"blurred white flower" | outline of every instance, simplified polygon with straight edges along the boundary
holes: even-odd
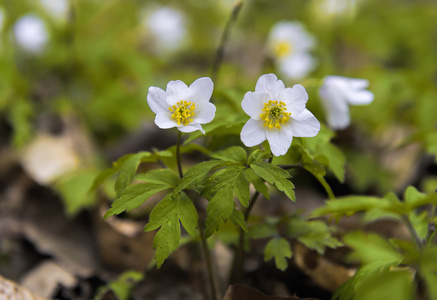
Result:
[[[69,1],[67,0],[38,0],[40,4],[55,20],[60,21],[66,21],[68,16],[69,8]]]
[[[153,35],[156,45],[159,50],[174,50],[180,48],[187,36],[186,23],[185,16],[180,12],[174,9],[167,7],[162,7],[153,12],[144,19],[143,24],[149,32]]]
[[[361,0],[313,0],[311,6],[316,14],[318,19],[325,20],[325,21],[330,20],[334,18],[339,19],[345,19],[352,18],[356,13],[358,5]]]
[[[30,177],[40,184],[45,185],[51,184],[63,176],[79,168],[80,159],[71,142],[68,138],[49,135],[47,134],[38,134],[35,138],[24,150],[20,158],[22,166]]]
[[[244,97],[241,104],[243,109],[250,117],[248,121],[244,126],[241,132],[241,140],[248,148],[259,144],[267,139],[269,143],[273,155],[278,156],[286,154],[292,142],[293,136],[298,137],[312,137],[318,134],[320,127],[320,123],[310,111],[305,107],[308,100],[308,95],[304,87],[298,84],[293,86],[293,88],[285,88],[284,83],[273,74],[265,74],[260,77],[256,85],[254,92],[247,92]]]
[[[296,80],[303,78],[316,67],[316,61],[310,53],[315,44],[315,40],[305,29],[301,23],[297,22],[282,21],[273,26],[268,38],[267,45],[269,53],[275,60],[275,64],[283,75],[291,79]]]
[[[0,32],[1,32],[3,28],[4,18],[5,20],[5,15],[4,11],[2,7],[0,7]]]
[[[338,76],[326,76],[323,80],[323,84],[319,91],[320,98],[327,114],[327,121],[330,127],[338,130],[346,128],[350,124],[349,105],[365,105],[371,103],[374,98],[374,94],[366,89],[370,83],[365,79],[357,79]]]
[[[164,129],[176,127],[182,132],[192,132],[198,130],[205,133],[201,125],[211,122],[215,115],[216,108],[213,104],[209,102],[213,91],[213,83],[211,79],[207,77],[202,77],[193,82],[189,87],[183,82],[179,80],[169,82],[165,91],[157,87],[150,87],[147,97],[147,101],[151,109],[156,115],[155,122],[158,127]]]
[[[46,29],[44,22],[38,17],[32,14],[27,14],[19,19],[15,24],[13,29],[15,38],[18,45],[25,50],[33,53],[37,53],[42,52],[49,39],[49,35]]]

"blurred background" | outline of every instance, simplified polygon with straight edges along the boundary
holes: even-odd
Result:
[[[418,186],[422,192],[431,192],[437,188],[437,29],[437,2],[432,0],[246,0],[232,21],[219,71],[212,68],[225,26],[239,1],[225,0],[202,1],[78,0],[0,0],[0,275],[29,288],[40,286],[35,280],[46,277],[47,289],[39,292],[42,296],[69,299],[90,299],[115,279],[128,291],[144,274],[128,273],[125,278],[116,277],[128,270],[144,271],[153,257],[150,234],[139,234],[145,222],[136,224],[136,216],[122,224],[115,220],[103,224],[101,217],[114,194],[110,181],[98,192],[89,192],[95,176],[123,155],[143,150],[164,149],[175,144],[177,131],[157,129],[146,99],[149,86],[165,87],[169,80],[181,80],[189,84],[199,77],[210,76],[214,81],[214,102],[218,106],[217,119],[231,111],[235,120],[248,119],[239,105],[245,93],[253,90],[260,75],[273,72],[288,86],[300,83],[306,87],[310,97],[307,106],[323,124],[326,117],[319,100],[318,89],[324,76],[333,75],[367,79],[376,98],[371,105],[351,108],[352,123],[347,129],[336,132],[332,142],[344,152],[347,161],[345,182],[341,183],[330,173],[327,178],[337,196],[356,193],[383,195],[389,191],[400,193],[410,184]],[[280,21],[298,21],[315,42],[310,52],[313,68],[298,78],[293,78],[282,72],[277,59],[268,49],[270,31]],[[172,300],[185,292],[194,299],[201,296],[202,286],[178,280]],[[209,144],[212,149],[239,142],[239,129]],[[175,262],[167,263],[174,274],[185,274],[189,267],[176,255]],[[314,191],[323,200],[323,190],[312,181],[302,181],[302,186]],[[144,287],[136,295],[151,295],[164,291]],[[329,297],[331,291],[322,288],[318,297]],[[199,275],[199,265],[189,272]],[[167,274],[164,267],[154,275]]]

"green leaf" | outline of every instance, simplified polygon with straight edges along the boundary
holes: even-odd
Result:
[[[206,196],[213,195],[220,189],[231,186],[234,193],[238,198],[241,204],[246,207],[249,205],[250,196],[249,183],[246,179],[244,173],[244,166],[230,166],[222,169],[213,174],[205,184],[205,188],[201,193]]]
[[[243,213],[236,209],[234,209],[232,214],[229,218],[233,224],[240,226],[240,227],[243,231],[247,233],[248,232],[247,227],[247,226]]]
[[[96,175],[96,171],[83,171],[63,178],[55,185],[55,189],[60,193],[64,202],[66,212],[69,216],[73,216],[80,211],[81,208],[89,207],[94,204],[95,200],[95,193],[89,193],[90,188]]]
[[[115,184],[116,195],[119,196],[122,191],[130,184],[142,159],[145,157],[151,156],[151,152],[140,152],[140,153],[129,155],[127,157],[122,163],[119,169],[119,174]]]
[[[372,233],[366,234],[362,232],[353,232],[343,236],[343,242],[349,246],[354,250],[350,258],[358,259],[365,264],[370,264],[384,266],[397,266],[403,260],[403,256],[395,250],[389,242],[379,235]]]
[[[346,159],[343,153],[334,145],[330,141],[333,136],[333,132],[324,126],[323,125],[320,131],[317,136],[310,139],[305,139],[305,147],[303,148],[311,158],[317,160],[331,170],[341,183],[344,179],[345,165]]]
[[[277,268],[283,271],[288,268],[287,258],[292,258],[292,251],[290,247],[289,243],[286,239],[282,238],[272,238],[267,244],[264,251],[264,261],[268,261],[274,258],[275,262]]]
[[[119,300],[128,300],[130,297],[133,288],[134,288],[135,284],[142,280],[145,276],[141,273],[136,271],[127,271],[121,275],[116,280],[109,283],[108,286],[115,294]]]
[[[409,300],[414,299],[414,293],[415,289],[410,271],[406,270],[398,270],[394,271],[384,270],[379,273],[373,274],[373,276],[368,276],[364,278],[356,290],[356,294],[353,300],[369,300],[367,299],[382,300],[390,299]]]
[[[168,169],[156,169],[140,175],[137,177],[142,181],[148,181],[145,183],[140,183],[132,185],[123,190],[117,199],[112,204],[110,209],[105,213],[104,219],[105,219],[115,214],[119,214],[126,210],[127,212],[140,206],[148,199],[155,194],[166,189],[173,188],[177,185],[179,179],[176,173]]]
[[[425,299],[437,299],[437,283],[436,285],[437,279],[437,273],[428,271],[424,271],[423,270],[422,275],[425,280],[427,291],[428,297]]]
[[[302,219],[297,216],[293,216],[289,221],[288,226],[287,235],[298,240],[306,246],[307,248],[315,250],[321,255],[324,253],[325,247],[336,248],[343,245],[337,239],[332,236],[333,229],[327,226],[324,222],[317,220],[311,220],[311,221]]]
[[[211,154],[211,157],[225,161],[231,162],[238,163],[242,165],[246,165],[247,163],[247,154],[245,150],[241,147],[237,146],[233,146],[221,151],[215,152]]]
[[[156,264],[159,269],[163,263],[173,251],[177,249],[180,243],[181,231],[179,221],[188,233],[194,237],[197,235],[197,231],[198,217],[197,212],[191,200],[184,192],[174,196],[171,194],[167,195],[164,199],[155,206],[150,215],[149,223],[144,228],[145,231],[151,231],[159,228],[153,242],[153,248],[156,250],[155,255]]]
[[[193,185],[198,183],[203,180],[212,169],[223,165],[223,161],[217,160],[213,160],[209,161],[203,162],[192,167],[179,182],[178,186],[175,189],[173,193],[176,194],[180,193],[183,190],[192,186]]]
[[[227,185],[219,190],[217,192],[210,201],[207,207],[207,217],[205,221],[205,237],[208,238],[216,231],[218,230],[222,222],[226,222],[230,218],[233,213],[235,204],[233,200],[233,190],[232,186]]]
[[[276,186],[279,190],[283,192],[293,201],[295,200],[294,186],[292,182],[286,179],[291,177],[288,172],[280,168],[269,163],[263,162],[255,162],[249,165],[257,175],[262,178],[269,183]]]
[[[179,177],[178,176],[173,170],[167,169],[155,169],[157,170],[152,170],[148,172],[135,176],[135,180],[151,183],[162,184],[162,183],[167,184],[171,187],[176,187],[179,181]]]
[[[258,149],[256,149],[250,154],[248,160],[248,164],[250,164],[257,161],[261,161],[265,159],[269,159],[271,157],[271,153],[264,150]]]
[[[255,172],[250,168],[244,170],[245,175],[247,180],[251,183],[252,183],[256,190],[262,194],[266,199],[270,200],[270,196],[269,191],[266,185],[265,186],[265,181],[262,179],[257,175],[256,176]]]

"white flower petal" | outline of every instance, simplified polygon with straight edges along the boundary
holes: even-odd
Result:
[[[193,118],[193,123],[198,123],[203,124],[211,122],[214,119],[215,115],[216,109],[215,105],[209,102],[200,102],[202,103],[197,103],[195,107],[195,114]]]
[[[210,99],[212,95],[214,85],[212,81],[209,77],[203,77],[196,80],[191,84],[189,88],[193,91],[193,98],[190,100],[196,103],[196,104],[200,102],[208,102]]]
[[[261,76],[260,76],[255,87],[255,92],[263,93],[267,93],[273,98],[271,99],[276,99],[279,94],[282,93],[285,88],[284,83],[280,80],[278,80],[275,74],[265,74]]]
[[[364,105],[368,104],[372,102],[374,98],[374,94],[371,92],[367,90],[361,90],[357,91],[349,91],[346,95],[347,102],[353,105]]]
[[[205,133],[205,132],[201,125],[196,123],[191,123],[191,124],[184,126],[178,126],[178,130],[182,132],[187,133],[193,132],[197,130],[200,130],[204,135]]]
[[[161,113],[157,113],[155,119],[155,123],[158,127],[162,129],[166,129],[178,126],[176,121],[171,118],[171,115],[169,111],[169,113],[163,112],[159,112]]]
[[[277,61],[277,64],[281,72],[285,76],[290,79],[297,80],[303,78],[310,72],[314,69],[316,65],[316,61],[310,54],[306,53],[297,53],[299,54],[294,54],[283,58]]]
[[[333,101],[328,98],[322,102],[324,106],[327,113],[327,121],[329,125],[332,129],[339,130],[346,128],[350,123],[349,109],[347,103],[341,100]]]
[[[152,111],[156,114],[163,112],[169,112],[169,106],[167,103],[167,96],[166,92],[161,89],[157,87],[150,87],[147,96],[147,101],[149,106]]]
[[[308,94],[303,86],[299,84],[295,84],[292,88],[286,88],[281,96],[276,100],[283,101],[286,105],[287,111],[291,113],[293,118],[293,115],[298,115],[305,109],[308,98]]]
[[[262,142],[266,140],[266,131],[264,126],[263,128],[263,123],[259,121],[253,120],[251,117],[246,123],[243,127],[240,136],[243,143],[248,147],[250,147],[261,144]]]
[[[266,130],[266,136],[270,146],[272,154],[275,156],[278,156],[286,154],[291,145],[293,137],[293,132],[289,126],[285,126],[280,129],[275,128]]]
[[[291,127],[293,136],[298,137],[313,137],[317,135],[320,130],[320,123],[316,118],[308,109],[304,109],[303,112],[296,116],[291,118],[290,122],[287,125]]]
[[[14,32],[15,38],[20,47],[30,52],[34,53],[38,53],[43,51],[49,39],[49,35],[47,31],[46,27],[42,19],[32,14],[27,14],[19,19],[14,26]]]
[[[175,105],[176,105],[177,102],[182,101],[188,101],[192,99],[193,91],[190,89],[188,87],[185,83],[179,80],[175,80],[177,81],[170,81],[167,85],[166,94],[167,92],[167,101],[170,106]]]
[[[252,119],[259,120],[262,113],[262,109],[264,108],[264,104],[270,100],[271,100],[269,95],[268,93],[254,92],[247,92],[244,97],[242,101],[241,105],[243,109]]]

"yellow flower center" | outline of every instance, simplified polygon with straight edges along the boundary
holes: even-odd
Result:
[[[278,58],[282,58],[282,57],[286,56],[291,53],[293,49],[291,44],[283,41],[276,43],[274,47],[274,52]]]
[[[275,101],[269,100],[269,102],[264,104],[264,108],[261,110],[264,112],[259,115],[264,122],[264,127],[268,127],[271,129],[275,128],[280,129],[282,124],[287,123],[292,113],[286,112],[287,109],[285,103],[281,101]]]
[[[194,113],[195,109],[195,103],[184,101],[180,101],[171,107],[169,107],[170,112],[172,112],[172,119],[174,119],[177,123],[179,125],[183,124],[185,126],[189,124],[193,121],[192,117],[196,114]]]

